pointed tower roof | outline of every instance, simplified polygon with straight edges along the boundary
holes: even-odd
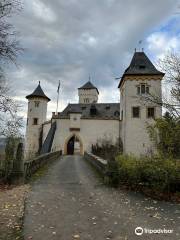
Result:
[[[124,77],[128,75],[159,75],[164,76],[164,73],[156,69],[156,68],[144,52],[135,52],[133,57],[129,66],[125,71],[122,77],[118,87],[120,87],[122,83]]]
[[[38,97],[46,99],[49,101],[50,101],[50,98],[47,97],[42,89],[40,85],[40,81],[39,84],[32,94],[26,96],[27,100],[28,99],[35,97]]]
[[[96,89],[99,95],[99,92],[97,88],[89,81],[82,86],[83,87],[77,88],[80,89]]]

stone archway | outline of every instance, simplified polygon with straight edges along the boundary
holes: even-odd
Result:
[[[82,156],[84,153],[82,140],[80,136],[74,133],[73,133],[65,140],[64,149],[64,153],[65,155],[70,154],[74,154],[74,149],[73,152],[71,148],[74,148],[74,145],[73,147],[75,139],[79,141],[79,151]]]

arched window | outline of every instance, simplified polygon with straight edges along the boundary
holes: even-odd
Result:
[[[137,93],[138,95],[145,94],[149,94],[149,86],[147,84],[143,83],[137,86]]]
[[[39,107],[40,102],[38,101],[33,102],[35,103],[35,107]]]

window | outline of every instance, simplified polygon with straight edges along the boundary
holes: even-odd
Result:
[[[140,107],[132,107],[132,117],[135,118],[139,118],[140,116]]]
[[[149,86],[146,86],[146,93],[149,94]]]
[[[145,69],[147,67],[144,65],[139,65],[139,69]]]
[[[39,107],[39,103],[41,102],[38,101],[33,102],[35,103],[35,107]]]
[[[141,85],[137,86],[137,93],[138,95],[143,94],[149,94],[149,86],[146,84],[139,84]]]
[[[140,86],[138,86],[137,89],[137,94],[139,95],[141,91],[140,90]]]
[[[95,105],[91,105],[90,112],[91,115],[96,115],[97,111],[96,106]]]
[[[120,116],[120,112],[119,111],[115,111],[114,114],[114,116],[119,117]]]
[[[89,99],[87,98],[85,98],[84,101],[84,103],[89,103]]]
[[[145,94],[145,84],[141,84],[141,94]]]
[[[153,107],[148,107],[147,110],[147,118],[154,118],[155,116],[155,108]]]
[[[34,118],[33,121],[33,125],[38,125],[38,118]]]
[[[27,124],[28,126],[28,121],[29,119],[27,117]]]

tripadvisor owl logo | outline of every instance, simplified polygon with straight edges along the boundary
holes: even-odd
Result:
[[[141,227],[136,227],[135,232],[135,234],[140,236],[141,235],[143,234],[143,228]]]

